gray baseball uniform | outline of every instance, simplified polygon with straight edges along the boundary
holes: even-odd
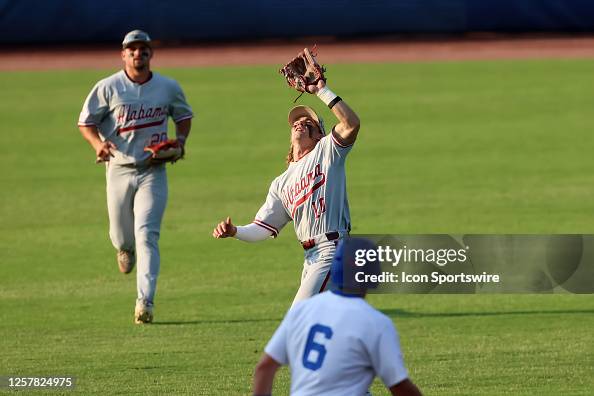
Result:
[[[153,304],[160,264],[158,243],[162,218],[166,206],[168,190],[165,164],[151,166],[149,162],[150,154],[144,151],[144,147],[167,139],[168,117],[172,117],[175,123],[194,117],[182,90],[177,82],[153,72],[149,80],[141,84],[132,81],[123,70],[98,82],[87,97],[80,114],[78,124],[84,126],[94,125],[98,128],[101,139],[114,143],[117,148],[112,159],[106,164],[107,196],[111,242],[117,250],[136,250],[137,262],[137,301],[148,306]]]
[[[289,221],[293,219],[296,235],[306,249],[301,284],[293,303],[303,300],[324,290],[328,282],[329,270],[336,247],[335,242],[350,231],[350,215],[346,190],[345,160],[352,147],[341,145],[333,135],[334,131],[320,140],[313,150],[298,161],[290,164],[287,170],[272,182],[265,202],[256,215],[254,223],[270,231],[275,238],[280,231]]]

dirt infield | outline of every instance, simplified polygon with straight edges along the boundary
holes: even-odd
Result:
[[[153,63],[154,67],[199,67],[219,65],[236,65],[283,64],[305,46],[317,41],[325,63],[402,62],[452,60],[519,59],[550,58],[594,58],[594,36],[586,37],[500,37],[476,35],[462,39],[406,40],[400,39],[391,39],[339,41],[326,39],[269,43],[253,43],[182,46],[171,47],[158,46]],[[120,67],[119,49],[115,45],[114,48],[73,47],[0,50],[0,70],[8,71],[79,69],[115,69]]]

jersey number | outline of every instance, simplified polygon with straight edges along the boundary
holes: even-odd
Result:
[[[304,367],[313,371],[318,370],[322,365],[327,352],[324,345],[316,342],[314,340],[317,334],[321,334],[324,338],[328,340],[332,338],[333,332],[330,327],[319,324],[314,324],[311,328],[308,335],[303,356],[302,361]]]
[[[325,214],[326,209],[324,197],[320,197],[317,204],[314,202],[312,202],[312,206],[314,213],[316,219],[320,217],[324,212]]]
[[[167,132],[163,132],[159,133],[156,133],[151,135],[151,137],[149,145],[153,145],[167,140]]]

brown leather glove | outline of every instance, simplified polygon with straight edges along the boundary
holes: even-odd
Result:
[[[281,69],[279,71],[286,79],[289,86],[300,92],[306,92],[311,93],[308,89],[308,85],[316,85],[320,80],[327,81],[324,76],[325,68],[319,65],[316,60],[314,53],[316,50],[316,46],[310,51],[307,47]]]

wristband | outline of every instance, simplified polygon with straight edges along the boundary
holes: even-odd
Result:
[[[333,92],[327,87],[326,86],[322,88],[317,92],[317,96],[330,108],[331,108],[337,103],[342,100],[342,99]]]
[[[340,96],[336,96],[336,98],[328,104],[328,106],[331,110],[338,102],[342,101],[342,98]]]

